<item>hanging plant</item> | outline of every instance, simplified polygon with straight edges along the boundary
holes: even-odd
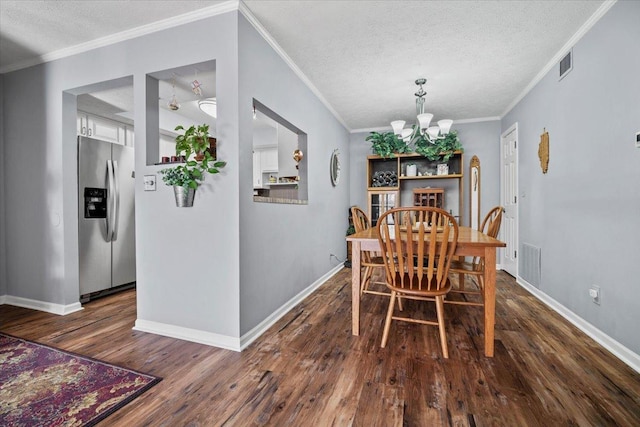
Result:
[[[392,132],[381,133],[377,132],[371,132],[369,136],[367,136],[366,141],[370,141],[372,145],[372,149],[374,153],[384,158],[390,158],[395,157],[395,154],[410,153],[411,149],[404,141],[399,138]]]
[[[446,162],[452,157],[455,152],[462,152],[463,148],[457,135],[457,131],[450,131],[444,138],[431,140],[426,133],[423,135],[418,134],[413,141],[416,153],[421,155],[432,161],[439,161]]]
[[[209,149],[209,125],[204,124],[197,126],[191,126],[186,129],[180,125],[175,128],[176,131],[182,130],[183,134],[178,135],[175,139],[176,143],[176,156],[187,158],[186,163],[174,167],[161,170],[162,178],[166,185],[195,189],[201,184],[205,177],[205,173],[214,174],[220,173],[219,169],[227,165],[225,161],[217,161],[211,154]],[[193,153],[197,154],[196,160],[190,158]]]

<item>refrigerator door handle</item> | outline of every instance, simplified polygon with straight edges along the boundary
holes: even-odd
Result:
[[[116,241],[118,236],[119,222],[120,196],[120,188],[118,168],[118,161],[112,161],[112,168],[114,187],[113,209],[113,213],[112,220],[113,220],[111,241]]]
[[[107,195],[108,199],[106,221],[106,227],[107,231],[106,240],[108,242],[112,241],[113,235],[114,217],[113,219],[114,211],[113,213],[114,201],[114,187],[113,168],[113,164],[111,160],[107,160]]]

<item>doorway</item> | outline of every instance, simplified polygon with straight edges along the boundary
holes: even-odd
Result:
[[[501,240],[505,241],[507,247],[500,250],[501,254],[498,255],[502,269],[511,275],[517,278],[518,270],[517,258],[518,240],[518,152],[517,148],[518,134],[518,125],[517,122],[501,135],[501,160],[500,164],[501,170],[500,178],[501,182],[501,203],[505,210],[503,216],[502,236]]]
[[[68,138],[76,144],[77,162],[79,298],[81,303],[122,290],[136,287],[135,205],[134,123],[133,76],[125,77],[73,90],[76,96],[76,138]]]

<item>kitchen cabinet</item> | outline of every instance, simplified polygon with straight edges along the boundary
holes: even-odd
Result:
[[[123,123],[82,112],[79,111],[77,119],[77,131],[78,135],[87,136],[92,138],[122,145],[133,146],[133,127]]]
[[[132,126],[126,125],[125,128],[125,143],[124,145],[132,147],[134,146],[134,129]]]
[[[259,149],[261,161],[261,172],[278,172],[278,147],[268,147],[270,148]]]
[[[253,151],[253,188],[263,188],[262,179],[261,158],[260,151]]]
[[[278,171],[278,151],[277,147],[259,147],[254,149],[253,154],[253,188],[269,188],[269,177],[274,176],[277,183]]]

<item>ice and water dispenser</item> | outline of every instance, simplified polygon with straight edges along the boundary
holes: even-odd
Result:
[[[84,192],[84,218],[106,218],[107,214],[107,190],[103,188],[93,188],[85,187]]]

